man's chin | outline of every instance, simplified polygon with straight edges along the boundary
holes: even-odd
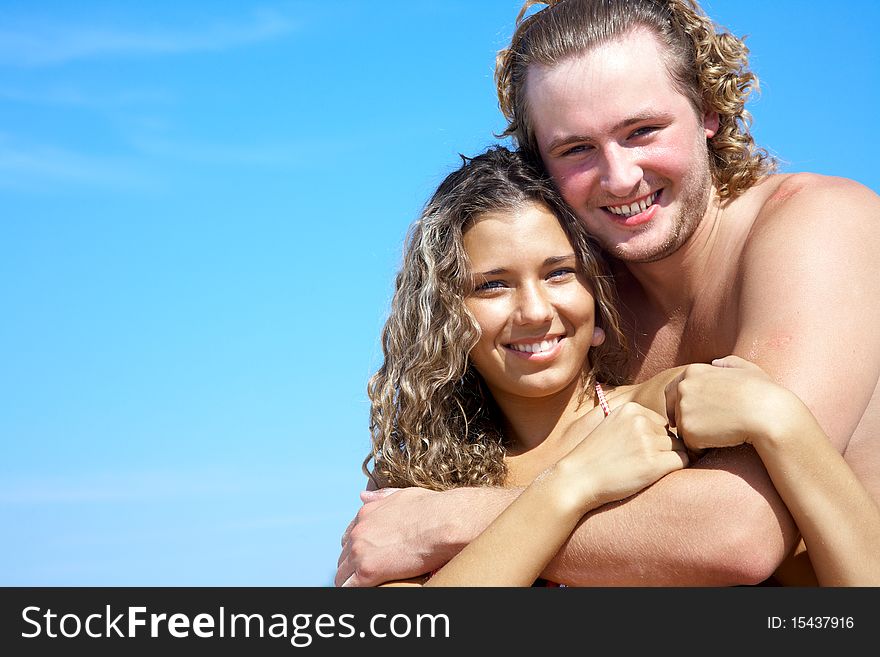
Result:
[[[611,257],[628,264],[643,264],[655,262],[665,259],[677,251],[683,244],[678,235],[671,235],[664,239],[657,239],[643,233],[624,241],[605,241],[601,242],[603,248]]]

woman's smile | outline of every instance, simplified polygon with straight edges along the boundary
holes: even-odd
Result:
[[[595,302],[568,236],[553,213],[540,203],[530,203],[518,209],[481,215],[465,232],[463,238],[474,282],[474,290],[466,299],[467,307],[479,326],[481,336],[470,353],[470,361],[496,397],[500,394],[534,398],[553,395],[570,389],[581,381],[594,329]]]
[[[534,362],[547,362],[557,357],[563,348],[564,335],[558,335],[554,336],[548,336],[542,339],[531,339],[507,344],[503,346],[510,351],[513,356]]]

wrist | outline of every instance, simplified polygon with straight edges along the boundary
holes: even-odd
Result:
[[[439,521],[432,536],[428,537],[436,552],[444,555],[448,560],[456,555],[480,535],[491,523],[520,493],[523,489],[508,489],[488,487],[461,487],[437,493],[438,499],[444,503],[434,509]]]
[[[540,487],[540,493],[546,497],[547,509],[557,514],[563,519],[574,518],[578,519],[588,512],[601,504],[595,482],[595,478],[586,473],[581,469],[570,467],[565,458],[546,470],[533,482],[532,487]]]
[[[774,395],[764,397],[764,401],[759,412],[760,420],[757,427],[750,434],[748,440],[759,452],[775,452],[786,449],[788,443],[807,429],[806,421],[811,420],[812,416],[807,408],[795,394],[783,388],[779,388]]]

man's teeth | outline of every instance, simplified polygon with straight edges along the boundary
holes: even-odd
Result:
[[[643,212],[652,205],[659,192],[655,192],[642,200],[628,205],[614,206],[606,206],[607,210],[615,214],[627,217]]]
[[[511,344],[507,346],[516,351],[531,353],[541,353],[551,350],[561,340],[560,336],[553,339],[529,344]]]

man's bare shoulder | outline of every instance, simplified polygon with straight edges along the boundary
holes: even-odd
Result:
[[[838,254],[849,258],[863,256],[873,260],[880,245],[880,196],[868,187],[851,179],[810,173],[774,175],[752,189],[742,198],[741,211],[751,216],[750,230],[744,244],[744,264],[757,258],[760,262],[766,258],[785,259],[785,254],[806,256],[809,261],[811,253],[827,260]],[[820,252],[814,250],[821,246]]]
[[[780,383],[794,391],[808,405],[838,449],[843,450],[855,430],[877,386],[880,375],[880,344],[874,336],[880,320],[880,263],[880,197],[865,186],[849,179],[811,174],[776,176],[749,191],[752,203],[760,192],[759,210],[752,218],[737,265],[735,354],[758,363]]]
[[[811,225],[827,228],[831,220],[838,229],[845,226],[853,226],[865,231],[866,227],[860,220],[868,215],[880,222],[880,196],[865,185],[847,178],[810,173],[794,173],[771,176],[748,193],[753,195],[751,201],[756,207],[754,227],[760,229],[769,228],[788,221],[797,221],[802,228]]]

